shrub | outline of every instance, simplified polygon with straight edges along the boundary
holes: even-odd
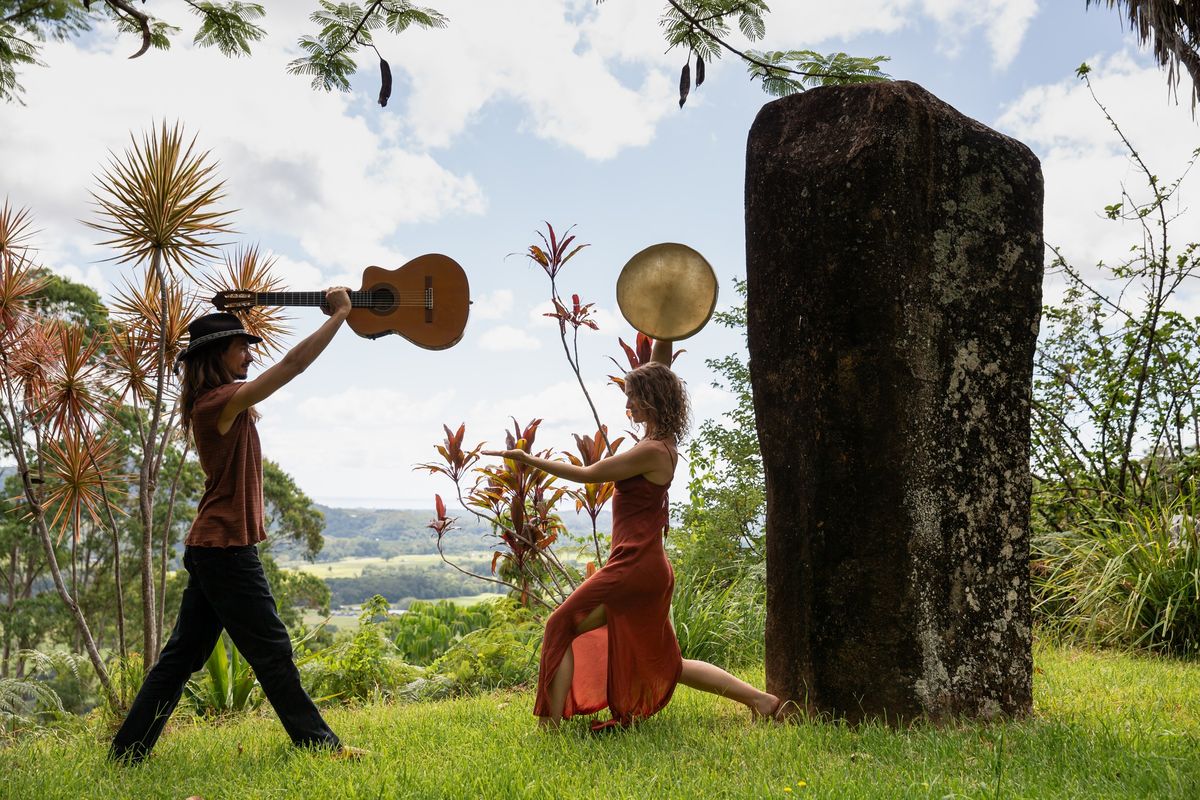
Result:
[[[0,736],[7,737],[32,729],[40,727],[48,718],[52,719],[66,713],[58,696],[53,690],[35,678],[0,678]]]
[[[1071,531],[1047,533],[1035,537],[1033,570],[1036,614],[1042,623],[1068,638],[1097,644],[1139,647],[1179,654],[1200,652],[1200,546],[1194,503],[1182,496],[1143,511],[1131,511],[1122,520],[1099,520]]]
[[[436,602],[418,601],[412,603],[404,614],[387,622],[386,629],[402,658],[410,664],[427,665],[442,655],[456,642],[468,633],[489,626],[493,618],[494,604],[485,602],[469,606],[460,606],[445,600]]]
[[[201,677],[191,679],[185,687],[185,694],[197,713],[202,716],[215,716],[239,713],[256,708],[263,702],[263,695],[251,667],[227,635],[223,633],[218,639],[213,651],[207,660]]]
[[[308,692],[320,702],[335,699],[346,701],[374,699],[392,696],[398,688],[413,680],[420,674],[420,670],[405,663],[395,645],[384,633],[384,624],[388,618],[389,604],[383,597],[377,595],[363,606],[358,629],[351,639],[305,656],[298,660]]]
[[[427,668],[423,677],[406,687],[405,694],[415,699],[431,699],[523,685],[536,677],[543,621],[528,609],[511,599],[503,598],[492,604],[489,626],[466,633]]]

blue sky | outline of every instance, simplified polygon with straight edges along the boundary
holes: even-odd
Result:
[[[424,252],[445,252],[468,269],[476,302],[464,341],[450,351],[424,352],[394,337],[369,342],[344,331],[323,359],[263,407],[263,447],[318,501],[340,505],[425,507],[451,487],[410,467],[431,458],[443,424],[467,423],[469,442],[500,439],[510,416],[545,419],[538,444],[563,447],[591,427],[589,412],[561,354],[555,322],[545,318],[549,283],[520,254],[544,219],[575,231],[588,247],[560,275],[561,289],[598,304],[599,333],[584,332],[580,348],[586,377],[610,428],[624,429],[623,397],[605,382],[618,336],[633,336],[615,309],[615,277],[630,255],[656,241],[682,241],[705,253],[721,277],[722,305],[734,300],[733,280],[745,274],[742,193],[745,135],[766,97],[730,57],[709,66],[708,79],[681,111],[674,100],[683,53],[664,53],[655,20],[661,3],[636,0],[512,0],[503,4],[450,0],[434,4],[451,18],[450,29],[377,39],[397,78],[389,108],[376,106],[377,66],[366,61],[350,95],[316,93],[286,70],[310,3],[269,3],[268,38],[250,59],[231,61],[187,44],[195,25],[181,2],[150,2],[148,11],[185,28],[172,51],[128,61],[134,43],[105,34],[45,47],[46,68],[24,72],[27,106],[0,106],[0,193],[35,212],[44,263],[107,294],[123,270],[108,264],[82,220],[90,215],[87,193],[106,156],[155,122],[180,120],[221,163],[241,242],[257,243],[277,255],[279,272],[297,290],[351,283],[368,263],[394,267]],[[967,114],[1024,141],[1042,158],[1047,185],[1046,234],[1083,264],[1116,257],[1136,235],[1096,216],[1135,175],[1073,73],[1082,61],[1095,66],[1094,85],[1150,162],[1163,176],[1177,173],[1200,140],[1188,106],[1168,102],[1163,76],[1136,47],[1117,14],[1073,0],[846,0],[840,4],[775,0],[764,46],[892,56],[886,70],[895,78],[915,81]],[[741,349],[739,337],[712,324],[688,342],[678,368],[691,387],[698,418],[716,417],[731,404],[702,362]],[[301,335],[319,323],[315,311],[297,310],[294,328]],[[1194,288],[1182,300],[1196,307]]]

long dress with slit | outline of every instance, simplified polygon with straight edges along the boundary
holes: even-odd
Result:
[[[595,729],[614,724],[623,726],[652,715],[668,704],[682,671],[682,657],[669,614],[675,578],[664,548],[663,536],[668,520],[667,492],[670,484],[658,485],[640,475],[616,482],[613,503],[613,530],[611,554],[606,565],[588,578],[550,615],[544,634],[534,715],[550,716],[549,686],[569,646],[574,658],[573,680],[562,711],[563,718],[611,709],[612,721],[594,724]],[[576,628],[599,605],[606,606],[606,625],[578,636]]]

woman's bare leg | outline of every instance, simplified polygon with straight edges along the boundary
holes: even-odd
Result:
[[[549,686],[549,703],[552,713],[539,719],[539,727],[552,729],[557,728],[561,722],[565,702],[573,679],[574,661],[572,648],[569,646]],[[599,605],[585,617],[576,628],[575,633],[579,635],[603,626],[607,622],[605,606]]]
[[[755,713],[765,716],[772,714],[777,710],[779,701],[776,696],[759,690],[735,677],[719,667],[703,661],[684,659],[679,682],[692,688],[726,697],[746,705]]]

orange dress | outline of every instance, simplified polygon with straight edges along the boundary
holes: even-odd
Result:
[[[607,564],[582,583],[550,616],[544,634],[534,715],[549,716],[549,686],[569,646],[575,659],[572,683],[564,705],[563,718],[594,713],[610,707],[613,721],[623,726],[652,715],[667,705],[682,671],[681,653],[669,615],[675,577],[664,550],[663,535],[668,520],[667,493],[670,484],[658,485],[639,475],[616,483],[613,504],[613,532],[611,553]],[[575,628],[600,604],[606,606],[606,625],[578,636]],[[592,725],[597,729],[611,723]]]

